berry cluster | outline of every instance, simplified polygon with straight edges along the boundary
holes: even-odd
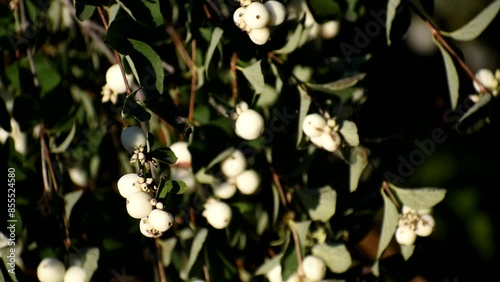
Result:
[[[339,127],[337,123],[334,119],[328,118],[316,113],[307,115],[305,118],[302,125],[302,129],[305,135],[309,137],[312,143],[321,148],[328,151],[333,152],[338,148],[341,143],[341,138],[338,133]]]
[[[37,276],[40,282],[87,282],[88,280],[87,275],[84,269],[80,266],[75,264],[66,269],[63,263],[59,259],[52,257],[45,257],[39,264],[37,268]]]
[[[249,0],[239,0],[241,7],[234,12],[233,17],[234,22],[241,30],[246,31],[253,42],[258,45],[263,45],[270,39],[271,31],[270,27],[281,24],[286,19],[286,8],[281,2],[273,0],[266,1],[265,3],[257,2],[253,2]]]
[[[500,84],[500,69],[497,69],[495,73],[488,69],[481,69],[476,72],[475,76],[483,85],[483,86],[495,96],[497,96],[499,92]],[[474,80],[473,85],[475,90],[479,93],[481,92],[480,86]],[[479,99],[479,96],[473,96],[478,98],[475,99]]]
[[[139,227],[142,234],[147,237],[154,238],[159,237],[173,225],[174,218],[172,214],[164,210],[164,204],[155,198],[158,189],[152,177],[148,176],[141,168],[137,173],[129,173],[122,176],[117,183],[118,190],[121,196],[126,199],[126,208],[129,215],[133,218],[140,219]],[[126,128],[122,131],[121,138],[122,145],[131,155],[131,163],[138,162],[144,164],[146,161],[145,151],[147,139],[142,129],[136,126],[131,126]]]
[[[317,257],[313,255],[308,255],[303,258],[302,264],[302,272],[305,278],[304,282],[305,281],[312,282],[318,282],[323,280],[326,274],[326,265],[324,261]],[[266,278],[271,282],[282,282],[282,268],[280,264],[278,264],[270,270],[266,275]],[[285,282],[297,282],[302,281],[297,273],[293,273]]]
[[[433,217],[430,213],[431,211],[427,209],[421,210],[416,210],[406,206],[403,206],[402,214],[399,220],[398,227],[396,231],[395,237],[397,242],[401,245],[413,245],[417,237],[418,236],[425,237],[430,235],[434,229],[435,225],[435,221]]]
[[[240,102],[236,107],[236,113],[233,117],[235,120],[235,133],[240,137],[246,140],[253,140],[261,136],[264,131],[264,119],[261,114],[254,110],[249,108],[248,104],[245,102]]]

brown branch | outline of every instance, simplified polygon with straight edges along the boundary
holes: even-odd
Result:
[[[191,60],[190,56],[185,47],[177,32],[171,25],[167,25],[166,28],[167,33],[170,35],[176,48],[180,55],[183,60],[188,66],[191,69],[196,67],[195,63]]]
[[[160,243],[158,242],[159,238],[155,238],[155,243],[157,250],[157,260],[158,268],[160,279],[161,282],[167,282],[166,274],[165,271],[163,263],[162,251]]]
[[[198,68],[194,67],[190,69],[192,74],[191,83],[191,88],[189,105],[188,120],[191,124],[192,123],[194,114],[194,107],[196,98],[197,76],[197,69]],[[196,40],[192,40],[191,45],[191,59],[195,67],[196,65]]]
[[[400,209],[400,205],[398,200],[395,197],[390,188],[388,183],[385,181],[382,182],[382,187],[385,192],[398,209]]]
[[[443,47],[458,63],[460,66],[466,73],[479,87],[481,94],[487,93],[493,96],[493,94],[490,90],[486,88],[482,82],[478,79],[477,79],[475,75],[466,63],[462,59],[453,49],[446,40],[441,34],[440,32],[436,27],[424,13],[420,11],[416,5],[411,1],[409,1],[410,6],[415,13],[422,19],[428,28],[431,32],[433,36]]]
[[[279,177],[277,173],[272,168],[272,173],[273,181],[275,185],[277,188],[280,198],[281,202],[284,207],[287,207],[288,203],[286,199],[284,191],[279,180]]]
[[[237,101],[238,89],[237,74],[236,70],[238,57],[236,52],[234,52],[231,59],[230,66],[230,72],[232,79],[232,100],[233,106],[236,106]]]

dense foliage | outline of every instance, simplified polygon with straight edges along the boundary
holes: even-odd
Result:
[[[0,41],[2,68],[0,75],[0,140],[2,144],[2,174],[8,176],[1,197],[4,219],[0,235],[1,281],[256,281],[477,281],[494,274],[500,258],[495,251],[498,219],[493,191],[497,179],[499,150],[498,99],[500,68],[494,48],[500,47],[497,37],[499,1],[479,1],[470,5],[469,15],[456,14],[446,1],[280,0],[276,1],[224,0],[182,1],[14,0],[0,2]]]

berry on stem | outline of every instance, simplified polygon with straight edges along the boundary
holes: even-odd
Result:
[[[37,276],[40,282],[62,282],[64,278],[65,272],[65,266],[61,261],[56,258],[51,257],[47,257],[42,260],[39,264],[37,268]]]
[[[147,217],[153,208],[151,202],[152,196],[141,191],[140,192],[136,192],[132,194],[127,198],[126,205],[127,211],[131,217],[138,219],[142,218]]]
[[[147,141],[146,136],[140,127],[136,126],[129,126],[122,131],[121,136],[121,142],[124,147],[130,154],[134,153],[134,150],[145,147]]]

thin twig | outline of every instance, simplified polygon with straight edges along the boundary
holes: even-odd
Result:
[[[179,53],[181,57],[188,66],[191,69],[196,67],[195,63],[191,60],[190,56],[185,47],[177,32],[171,25],[167,25],[166,28],[167,33],[170,35],[176,48]]]
[[[97,7],[97,10],[103,24],[105,30],[107,31],[108,29],[108,25],[105,17],[101,7]]]
[[[284,207],[287,207],[287,202],[284,191],[279,180],[279,177],[277,173],[272,169],[272,173],[273,181],[274,182],[279,194],[281,202]]]
[[[303,280],[304,282],[304,276],[302,268],[302,256],[299,239],[298,240],[298,235],[297,231],[295,227],[295,223],[293,221],[289,220],[288,224],[292,233],[292,236],[293,238],[296,251],[298,266],[299,271],[298,274],[302,282]]]
[[[398,209],[400,209],[400,205],[398,201],[395,197],[390,188],[388,183],[385,181],[382,182],[382,187],[383,189]]]
[[[230,66],[230,72],[232,80],[232,100],[233,106],[236,106],[237,100],[238,90],[237,73],[236,71],[237,67],[237,63],[238,57],[236,52],[234,52],[231,59]]]
[[[51,190],[49,181],[48,177],[47,164],[47,159],[46,161],[45,156],[44,149],[45,145],[43,135],[44,137],[44,129],[42,124],[42,127],[40,131],[40,150],[41,158],[42,174],[44,186],[44,193],[46,194],[50,194]]]
[[[411,1],[409,1],[410,6],[415,13],[422,19],[431,32],[433,36],[444,48],[458,63],[460,66],[473,81],[478,85],[481,93],[487,93],[493,96],[493,93],[486,87],[484,85],[479,79],[477,79],[475,75],[466,63],[462,59],[453,49],[443,37],[440,32],[436,27],[424,13],[420,11],[416,5]]]
[[[192,123],[194,114],[194,108],[196,97],[197,77],[197,71],[196,67],[194,67],[190,69],[192,74],[191,85],[190,99],[189,106],[188,120],[191,124]],[[196,40],[192,40],[191,45],[191,59],[194,65],[196,65]]]
[[[155,243],[157,250],[157,259],[158,269],[160,277],[160,281],[163,282],[167,282],[166,274],[165,271],[163,263],[162,251],[160,243],[158,242],[159,238],[157,238],[155,239]]]

